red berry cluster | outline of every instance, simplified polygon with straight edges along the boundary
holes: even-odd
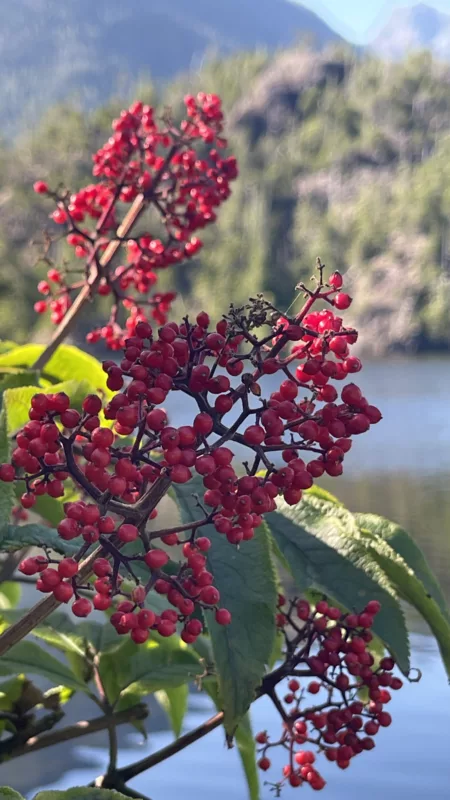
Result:
[[[76,257],[88,262],[84,274],[92,293],[111,296],[113,305],[109,322],[88,334],[88,341],[95,342],[103,338],[112,349],[121,349],[126,335],[132,335],[138,322],[146,319],[146,311],[159,324],[164,323],[171,303],[175,296],[173,292],[150,294],[157,281],[157,272],[192,257],[202,248],[202,241],[195,233],[217,220],[217,208],[230,196],[230,184],[237,176],[236,158],[220,155],[227,143],[222,136],[223,118],[220,99],[215,95],[200,93],[195,97],[185,97],[186,117],[178,128],[169,117],[158,120],[152,107],[137,101],[112,122],[113,134],[94,156],[93,174],[97,181],[72,194],[66,191],[52,192],[44,181],[37,181],[33,186],[37,193],[50,195],[57,205],[51,216],[54,223],[66,227],[66,240]],[[34,309],[40,314],[50,308],[52,323],[60,323],[72,302],[73,293],[80,288],[80,281],[70,284],[60,271],[53,268],[48,271],[48,279],[40,282],[37,289],[48,299],[37,301]],[[131,238],[130,232],[143,210],[150,205],[155,213],[151,231]],[[119,324],[117,316],[121,304],[128,314],[125,332]],[[123,264],[112,268],[110,259],[123,249]],[[132,203],[133,207],[125,217],[121,210]]]
[[[380,608],[378,601],[370,601],[361,614],[345,614],[325,601],[319,601],[314,610],[305,599],[288,602],[281,596],[278,624],[295,634],[289,641],[289,661],[279,670],[291,676],[287,684],[287,692],[281,701],[272,689],[269,693],[282,717],[283,725],[280,739],[272,740],[265,731],[256,734],[256,742],[260,745],[259,768],[265,772],[271,767],[270,752],[273,747],[281,747],[288,752],[288,763],[283,767],[281,780],[272,785],[278,792],[285,783],[295,787],[308,783],[313,790],[323,790],[325,782],[316,765],[316,753],[308,745],[342,769],[347,769],[354,757],[375,747],[374,737],[381,727],[388,727],[391,723],[391,716],[383,707],[391,701],[390,690],[399,690],[403,682],[392,674],[395,664],[393,658],[385,657],[378,664],[369,649],[373,637],[370,629]],[[320,700],[314,707],[308,697],[320,694]]]
[[[137,595],[126,601],[135,604],[118,626],[120,632],[136,629],[137,614],[150,589],[165,595],[177,611],[167,609],[174,630],[176,619],[185,623],[184,638],[189,641],[199,625],[190,618],[197,605],[217,608],[220,598],[206,565],[210,539],[199,534],[202,527],[211,524],[235,546],[252,538],[264,515],[276,508],[275,498],[280,494],[290,506],[300,502],[302,495],[325,470],[330,475],[341,475],[344,457],[351,447],[351,435],[361,433],[382,417],[379,411],[365,400],[357,386],[351,383],[343,387],[340,404],[330,378],[343,379],[355,362],[347,351],[356,338],[356,332],[345,328],[331,310],[339,297],[336,272],[325,286],[321,272],[316,290],[308,292],[305,304],[298,316],[280,319],[279,312],[260,296],[241,309],[234,308],[211,330],[209,315],[202,311],[192,324],[187,317],[179,324],[167,323],[154,333],[148,322],[138,322],[134,336],[127,339],[121,362],[104,361],[108,388],[115,393],[104,409],[98,395],[86,396],[80,412],[72,408],[66,394],[37,394],[32,398],[29,421],[17,435],[11,463],[0,466],[0,480],[24,479],[26,489],[21,500],[23,508],[31,508],[39,495],[64,496],[64,483],[70,479],[83,494],[81,500],[65,505],[65,517],[57,528],[63,540],[81,539],[80,557],[97,541],[115,566],[110,575],[97,576],[95,606],[100,609],[124,592],[120,577],[126,574],[135,580]],[[193,523],[150,533],[145,530],[145,523],[156,516],[158,503],[171,485],[191,482],[195,474],[204,482],[198,506],[202,515]],[[175,391],[195,400],[198,410],[190,425],[172,426],[162,404]],[[185,560],[175,576],[170,573],[168,553],[152,547],[158,537],[168,547],[182,543]],[[263,392],[265,375],[280,374],[279,388],[264,399]],[[149,575],[142,585],[132,569],[134,560],[148,567]],[[238,464],[234,444],[244,446],[250,458]],[[224,624],[230,621],[227,610],[217,610],[217,620]],[[123,547],[135,541],[141,549],[130,556]],[[316,301],[327,302],[329,309],[310,311]],[[41,576],[38,589],[54,590]],[[292,361],[301,362],[294,373],[289,369]],[[76,577],[71,584],[78,601]],[[121,437],[134,437],[131,445]],[[145,634],[133,633],[135,640]]]

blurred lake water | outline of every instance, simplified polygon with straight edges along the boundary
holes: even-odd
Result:
[[[322,483],[353,510],[382,514],[404,526],[421,546],[450,600],[450,358],[428,358],[415,360],[395,359],[365,364],[364,371],[355,377],[368,399],[382,410],[385,419],[367,434],[355,438],[354,446],[346,461],[344,476]],[[349,800],[363,796],[370,800],[448,800],[450,793],[450,762],[448,754],[448,732],[450,725],[450,688],[435,645],[422,622],[408,613],[412,636],[412,664],[424,673],[420,683],[409,684],[395,696],[389,709],[393,713],[394,725],[380,733],[375,750],[355,760],[348,771],[342,772],[323,760],[322,771],[329,784],[323,796],[337,800]],[[212,794],[216,800],[246,800],[246,788],[237,753],[226,749],[221,731],[217,730],[204,739],[132,782],[132,787],[155,800],[209,800]],[[105,735],[97,734],[76,746],[67,744],[39,752],[2,766],[1,783],[11,785],[31,798],[39,788],[63,788],[86,784],[103,771],[107,756]],[[121,764],[129,763],[168,743],[172,736],[161,713],[154,707],[148,723],[149,738],[146,743],[135,733],[120,729]],[[263,699],[255,704],[252,711],[255,730],[278,731],[279,720],[270,703]],[[186,730],[198,725],[213,712],[209,698],[193,693],[185,723]],[[166,406],[175,424],[189,422],[190,407],[183,400],[182,408],[177,403]],[[79,719],[81,714],[96,716],[96,711],[81,698],[72,702],[73,710],[64,724]],[[262,788],[262,799],[273,797],[267,786]],[[285,789],[285,796],[291,796],[292,789]],[[276,383],[272,375],[269,380],[275,389]]]

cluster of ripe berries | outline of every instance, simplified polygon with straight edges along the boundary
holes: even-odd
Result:
[[[91,291],[113,299],[110,322],[88,334],[88,340],[94,342],[103,338],[112,349],[121,349],[126,335],[133,335],[137,323],[148,317],[163,325],[175,296],[173,292],[150,294],[157,281],[158,271],[193,257],[202,248],[202,241],[195,233],[217,220],[217,208],[230,196],[230,184],[237,176],[236,158],[221,154],[227,143],[223,136],[223,117],[220,98],[215,95],[201,93],[185,97],[186,117],[177,128],[171,119],[158,120],[152,107],[137,101],[112,122],[113,134],[93,157],[93,175],[96,181],[73,194],[52,191],[42,179],[33,184],[36,193],[49,195],[57,205],[51,217],[56,225],[65,227],[67,242],[77,258],[87,261],[86,276],[97,275],[99,279],[90,283]],[[37,288],[45,298],[34,305],[38,314],[50,310],[52,322],[60,323],[71,304],[73,294],[81,285],[68,283],[62,273],[52,268]],[[146,206],[154,210],[153,232],[147,232],[123,242]],[[136,201],[139,205],[139,211],[124,233],[121,226],[124,222],[123,207]],[[112,241],[117,244],[114,254],[122,249],[124,263],[112,269],[108,255]],[[128,315],[125,331],[117,321],[117,309],[122,304]]]
[[[63,540],[79,539],[83,556],[96,541],[115,566],[110,575],[97,575],[95,608],[105,607],[123,593],[119,575],[133,575],[133,560],[143,561],[149,569],[148,583],[136,583],[137,598],[153,589],[166,596],[185,626],[184,635],[190,639],[199,625],[190,618],[197,605],[217,608],[220,598],[206,565],[210,539],[201,535],[201,527],[211,525],[234,546],[252,538],[264,515],[276,508],[275,498],[280,495],[292,506],[321,474],[341,475],[343,459],[351,446],[351,435],[362,433],[382,416],[364,397],[354,383],[344,385],[340,404],[330,378],[341,380],[361,363],[347,352],[357,333],[342,327],[342,320],[329,309],[312,311],[315,301],[326,301],[331,308],[342,303],[341,277],[335,272],[326,286],[321,281],[296,318],[279,318],[262,298],[252,301],[246,309],[234,309],[211,330],[209,315],[201,311],[194,322],[167,323],[155,333],[147,322],[137,323],[135,336],[127,338],[121,362],[104,361],[107,385],[114,394],[104,408],[98,395],[86,396],[81,411],[72,408],[65,393],[34,395],[27,424],[18,432],[11,464],[0,465],[1,481],[24,480],[26,489],[20,501],[25,509],[32,508],[38,496],[63,497],[65,482],[72,481],[85,499],[65,505],[65,517],[57,527]],[[186,484],[196,476],[204,484],[198,506],[203,515],[190,525],[148,533],[144,524],[157,515],[157,505],[171,484]],[[162,405],[173,391],[195,400],[199,409],[190,425],[172,426]],[[169,547],[182,544],[184,561],[173,576],[166,551],[152,547],[156,538]],[[280,383],[267,399],[263,397],[264,377],[280,373]],[[141,604],[134,595],[125,599],[135,605],[120,630],[134,625]],[[71,581],[77,609],[90,610],[90,602],[78,600],[76,576]],[[123,545],[140,541],[141,553],[127,555]],[[245,447],[248,460],[237,464],[235,444]],[[218,609],[218,622],[229,623],[229,613]],[[54,591],[44,574],[38,588]],[[69,599],[70,588],[56,588]],[[175,626],[175,612],[168,608],[167,613]],[[60,575],[49,567],[52,582]],[[121,437],[135,437],[131,446]],[[294,375],[289,366],[299,362]]]
[[[347,769],[354,757],[375,747],[374,738],[381,728],[391,726],[391,716],[384,708],[391,700],[391,691],[402,688],[402,681],[391,673],[396,664],[391,657],[384,657],[378,663],[369,648],[373,637],[370,629],[380,608],[378,601],[370,601],[361,614],[345,614],[322,599],[312,610],[307,600],[292,601],[286,614],[280,608],[279,623],[298,632],[296,640],[296,653],[291,660],[293,665],[285,696],[277,704],[284,720],[280,739],[272,740],[264,730],[256,735],[256,741],[259,746],[259,768],[266,772],[271,766],[271,749],[279,747],[288,752],[288,761],[283,768],[281,780],[272,785],[277,792],[286,784],[296,787],[308,784],[314,790],[322,790],[326,784],[316,765],[316,755],[312,748],[342,769]],[[314,706],[308,698],[321,694]],[[306,677],[304,685],[296,676]],[[280,598],[282,604],[286,604],[285,598]]]

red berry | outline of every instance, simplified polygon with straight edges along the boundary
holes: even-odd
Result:
[[[62,582],[53,589],[53,594],[56,600],[60,602],[66,603],[73,597],[74,591],[72,585],[69,583]]]
[[[92,609],[92,605],[90,601],[86,598],[78,598],[72,605],[72,611],[76,617],[86,617],[91,613]]]
[[[62,578],[70,578],[77,574],[79,565],[75,559],[71,558],[64,558],[59,562],[58,567],[58,572]]]
[[[216,611],[215,618],[217,623],[221,625],[228,626],[231,622],[231,614],[226,608],[221,608]]]
[[[33,188],[34,192],[40,194],[44,194],[48,192],[48,185],[45,181],[41,180],[37,180],[33,185]]]
[[[160,569],[168,563],[169,557],[165,551],[154,549],[147,552],[144,559],[147,566],[151,569],[155,570]]]
[[[333,302],[335,307],[340,310],[345,310],[351,305],[352,299],[348,294],[338,293],[334,298]]]
[[[4,482],[10,482],[14,481],[15,477],[15,472],[14,467],[10,464],[0,464],[0,480]]]
[[[131,542],[136,540],[139,536],[139,531],[137,527],[131,524],[125,523],[120,526],[117,532],[119,539],[123,542]]]

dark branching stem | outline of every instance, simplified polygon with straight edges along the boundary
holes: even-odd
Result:
[[[73,725],[29,738],[24,742],[20,735],[12,737],[2,745],[0,760],[8,759],[8,760],[58,744],[108,729],[112,725],[116,728],[117,726],[137,720],[143,720],[149,714],[146,706],[142,704],[111,715],[103,715],[91,720],[82,720]]]

